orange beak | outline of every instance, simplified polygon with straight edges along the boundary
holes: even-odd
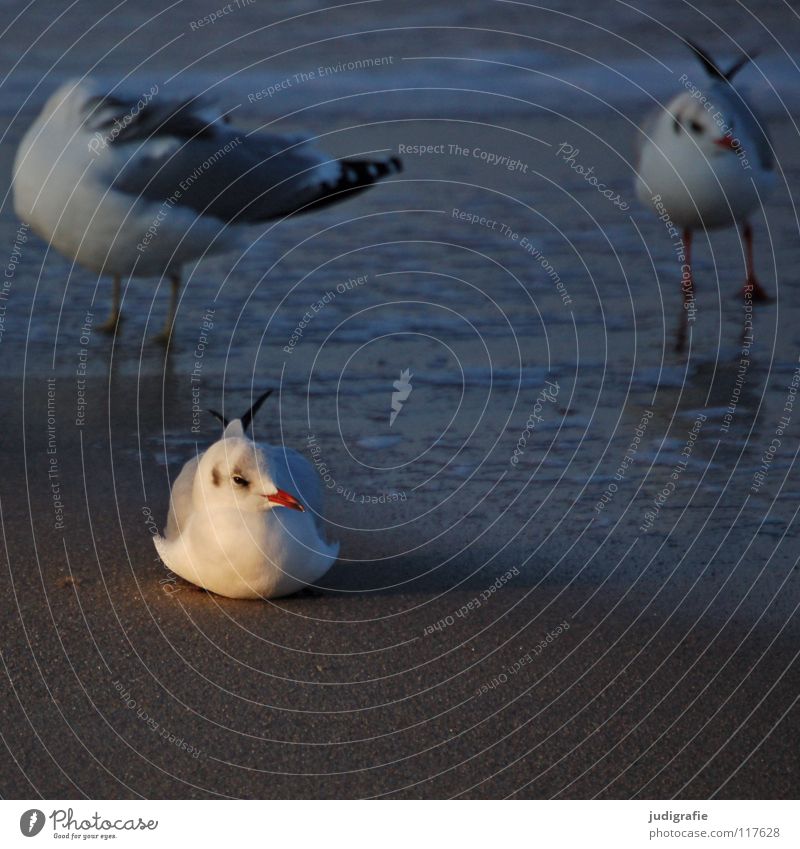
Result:
[[[296,498],[283,490],[278,489],[277,492],[271,495],[265,495],[268,501],[274,504],[303,512],[305,508],[303,506]]]
[[[738,150],[739,145],[735,143],[733,137],[729,135],[727,135],[715,140],[716,144],[728,150],[734,151],[734,152]]]

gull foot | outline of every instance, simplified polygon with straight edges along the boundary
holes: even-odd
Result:
[[[152,342],[162,345],[166,348],[169,348],[172,342],[172,331],[165,329],[151,337]]]
[[[99,325],[97,329],[102,332],[111,334],[116,332],[122,321],[121,315],[114,316],[110,316],[106,321]]]
[[[675,352],[680,354],[685,352],[688,333],[688,329],[685,323],[682,322],[675,331],[673,349]]]
[[[758,281],[747,281],[739,294],[739,298],[746,300],[749,297],[752,303],[772,303],[774,299],[761,285]]]

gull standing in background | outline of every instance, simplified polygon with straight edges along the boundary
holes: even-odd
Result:
[[[168,568],[186,580],[222,596],[234,598],[273,598],[288,595],[320,580],[338,558],[339,545],[326,543],[321,533],[323,498],[319,477],[309,462],[293,449],[256,443],[245,434],[250,421],[271,391],[267,392],[240,418],[229,422],[216,413],[226,426],[222,438],[186,464],[173,485],[165,537],[153,537],[158,554]]]
[[[682,277],[683,311],[676,347],[682,349],[685,341],[689,310],[694,299],[694,284],[691,265],[692,231],[741,224],[745,252],[746,276],[743,294],[755,301],[771,300],[755,275],[753,256],[753,236],[749,216],[757,210],[776,183],[772,147],[765,124],[753,107],[732,84],[733,77],[751,58],[744,54],[726,70],[722,70],[703,49],[687,40],[711,80],[704,91],[687,82],[687,89],[654,114],[642,128],[636,184],[637,195],[645,203],[653,206],[683,230],[683,250],[685,261]]]
[[[89,79],[67,82],[52,95],[20,143],[14,165],[13,185],[15,213],[58,251],[95,272],[113,276],[112,308],[104,329],[114,331],[120,319],[121,283],[122,276],[168,276],[171,282],[171,303],[161,339],[168,342],[177,305],[183,263],[241,247],[244,227],[337,203],[402,169],[400,159],[336,160],[310,146],[304,137],[242,132],[227,125],[227,117],[203,98],[171,99],[159,96],[156,85],[148,96],[132,100],[105,91]]]

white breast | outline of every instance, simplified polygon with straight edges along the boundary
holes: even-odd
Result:
[[[339,544],[329,545],[320,536],[310,514],[276,508],[263,514],[229,511],[210,516],[203,511],[192,513],[181,535],[169,540],[157,536],[154,541],[159,555],[168,567],[186,580],[220,595],[233,598],[273,598],[288,595],[318,581],[334,563],[338,555]]]

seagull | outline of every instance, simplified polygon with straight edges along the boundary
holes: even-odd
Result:
[[[263,393],[243,416],[231,421],[211,410],[225,425],[222,438],[185,464],[173,486],[165,535],[154,537],[155,548],[166,566],[184,579],[217,594],[232,598],[274,598],[289,595],[322,579],[338,557],[339,543],[329,544],[323,538],[321,526],[323,499],[319,478],[310,463],[293,449],[256,443],[245,434],[254,415],[272,391]]]
[[[160,340],[169,341],[178,300],[183,263],[242,247],[247,226],[317,209],[340,201],[403,169],[399,158],[335,160],[312,146],[306,136],[247,133],[229,126],[230,117],[203,97],[185,99],[162,97],[156,85],[138,99],[107,92],[89,78],[65,83],[52,94],[19,145],[13,168],[14,207],[18,216],[61,253],[93,271],[113,277],[112,306],[103,330],[114,331],[120,321],[121,279],[125,276],[169,277],[172,301]]]
[[[680,350],[684,345],[689,313],[693,308],[694,286],[691,263],[692,231],[740,224],[745,249],[746,279],[742,294],[752,301],[770,301],[769,296],[756,277],[753,258],[753,234],[749,216],[757,210],[776,182],[771,141],[765,124],[754,108],[732,84],[733,79],[752,57],[745,54],[724,71],[706,51],[687,39],[687,43],[709,76],[708,86],[701,89],[685,77],[687,89],[650,117],[642,128],[636,184],[637,196],[646,204],[652,205],[671,229],[683,228],[678,253],[682,265],[683,314],[676,347]]]

